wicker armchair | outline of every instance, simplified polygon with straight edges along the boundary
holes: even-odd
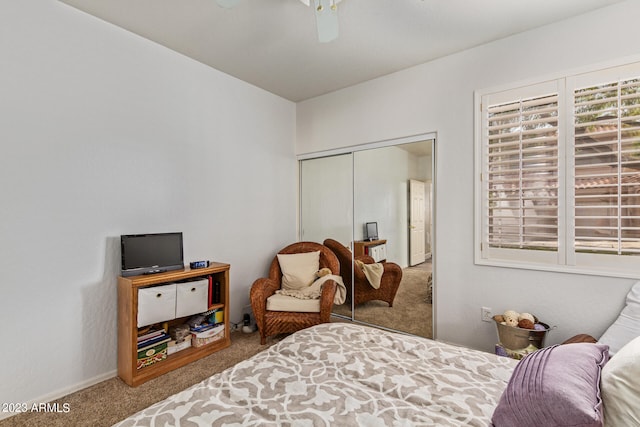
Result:
[[[387,302],[391,308],[402,278],[402,270],[400,266],[391,262],[387,262],[383,263],[384,271],[379,288],[375,289],[369,283],[362,270],[354,264],[351,251],[339,242],[332,239],[327,239],[322,243],[335,253],[340,263],[340,272],[347,290],[347,301],[351,301],[351,292],[353,292],[353,297],[354,305],[358,305],[365,302],[375,300],[379,300]],[[374,262],[373,258],[365,255],[356,257],[355,259],[363,262],[369,264]],[[352,264],[354,277],[352,288]]]
[[[281,288],[282,272],[276,255],[270,266],[268,278],[261,278],[256,280],[251,287],[250,298],[252,308],[261,337],[261,344],[265,344],[268,336],[284,333],[291,333],[317,324],[329,322],[337,286],[333,279],[324,283],[320,300],[320,312],[270,311],[266,309],[268,298]],[[281,249],[278,254],[291,254],[320,251],[319,268],[329,268],[336,276],[340,272],[338,260],[332,251],[319,243],[309,242],[298,242]]]

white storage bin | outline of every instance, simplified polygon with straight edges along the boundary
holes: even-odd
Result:
[[[369,254],[374,260],[376,262],[386,259],[387,256],[386,251],[386,244],[380,244],[382,245],[377,245],[370,248],[369,250]]]
[[[204,312],[208,310],[208,301],[209,281],[206,279],[180,283],[177,284],[176,295],[175,316],[176,318],[188,316]]]
[[[176,284],[167,284],[169,285],[156,286],[138,289],[138,309],[137,324],[138,328],[152,324],[170,320],[175,318],[176,300]]]

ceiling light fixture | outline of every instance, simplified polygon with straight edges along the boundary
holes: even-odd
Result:
[[[318,40],[323,43],[329,42],[336,39],[338,36],[337,4],[343,0],[313,0],[314,2],[318,36]],[[215,0],[220,7],[227,8],[233,8],[240,0]],[[311,7],[311,0],[299,0],[304,4]]]
[[[341,0],[314,0],[318,37],[319,41],[323,43],[329,42],[336,39],[338,36],[338,28],[337,5]],[[310,7],[310,0],[300,0],[300,1]]]

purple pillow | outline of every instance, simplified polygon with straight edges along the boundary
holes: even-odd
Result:
[[[493,415],[492,422],[495,427],[538,427],[542,426],[549,427],[557,426],[594,427],[603,425],[602,404],[599,387],[601,370],[609,358],[607,345],[584,343],[549,346],[528,355],[518,363]]]

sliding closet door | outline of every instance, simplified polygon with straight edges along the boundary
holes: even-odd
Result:
[[[425,141],[369,149],[354,152],[354,246],[365,246],[365,251],[379,263],[395,263],[402,269],[403,277],[390,307],[388,301],[365,298],[354,307],[354,320],[426,337],[432,337],[432,309],[429,291],[431,268],[430,260],[409,269],[409,259],[411,251],[411,204],[409,188],[409,182],[431,183],[432,141]],[[376,241],[368,242],[366,223],[376,223],[378,235]],[[419,219],[431,218],[430,204],[421,203]],[[431,247],[431,241],[419,241],[423,253],[425,247]],[[355,283],[359,286],[370,287],[373,293],[373,283]],[[431,224],[424,223],[423,229]],[[428,196],[424,193],[422,201]],[[424,232],[422,239],[427,239]]]
[[[375,261],[396,263],[402,270],[403,277],[391,306],[378,298],[354,301],[359,298],[352,289],[348,294],[357,296],[348,303],[334,307],[333,313],[357,321],[426,337],[433,337],[431,285],[432,225],[433,212],[432,191],[435,140],[429,138],[419,139],[412,137],[395,142],[386,140],[384,144],[371,144],[372,148],[360,146],[348,153],[300,160],[300,240],[320,242],[332,237],[357,255],[365,252],[375,257]],[[424,221],[424,241],[417,242],[410,223],[411,203],[408,184],[412,181],[419,181],[425,184],[421,207],[425,212],[414,212],[413,221],[417,217]],[[410,268],[409,255],[418,243],[426,261]],[[368,227],[370,231],[377,228],[377,241],[368,241],[367,223],[378,227]]]
[[[353,182],[352,153],[300,161],[300,240],[305,241],[312,241],[322,243],[326,238],[331,238],[349,246],[352,239],[353,211]],[[334,306],[334,313],[352,318],[351,304],[346,303],[339,306]]]

